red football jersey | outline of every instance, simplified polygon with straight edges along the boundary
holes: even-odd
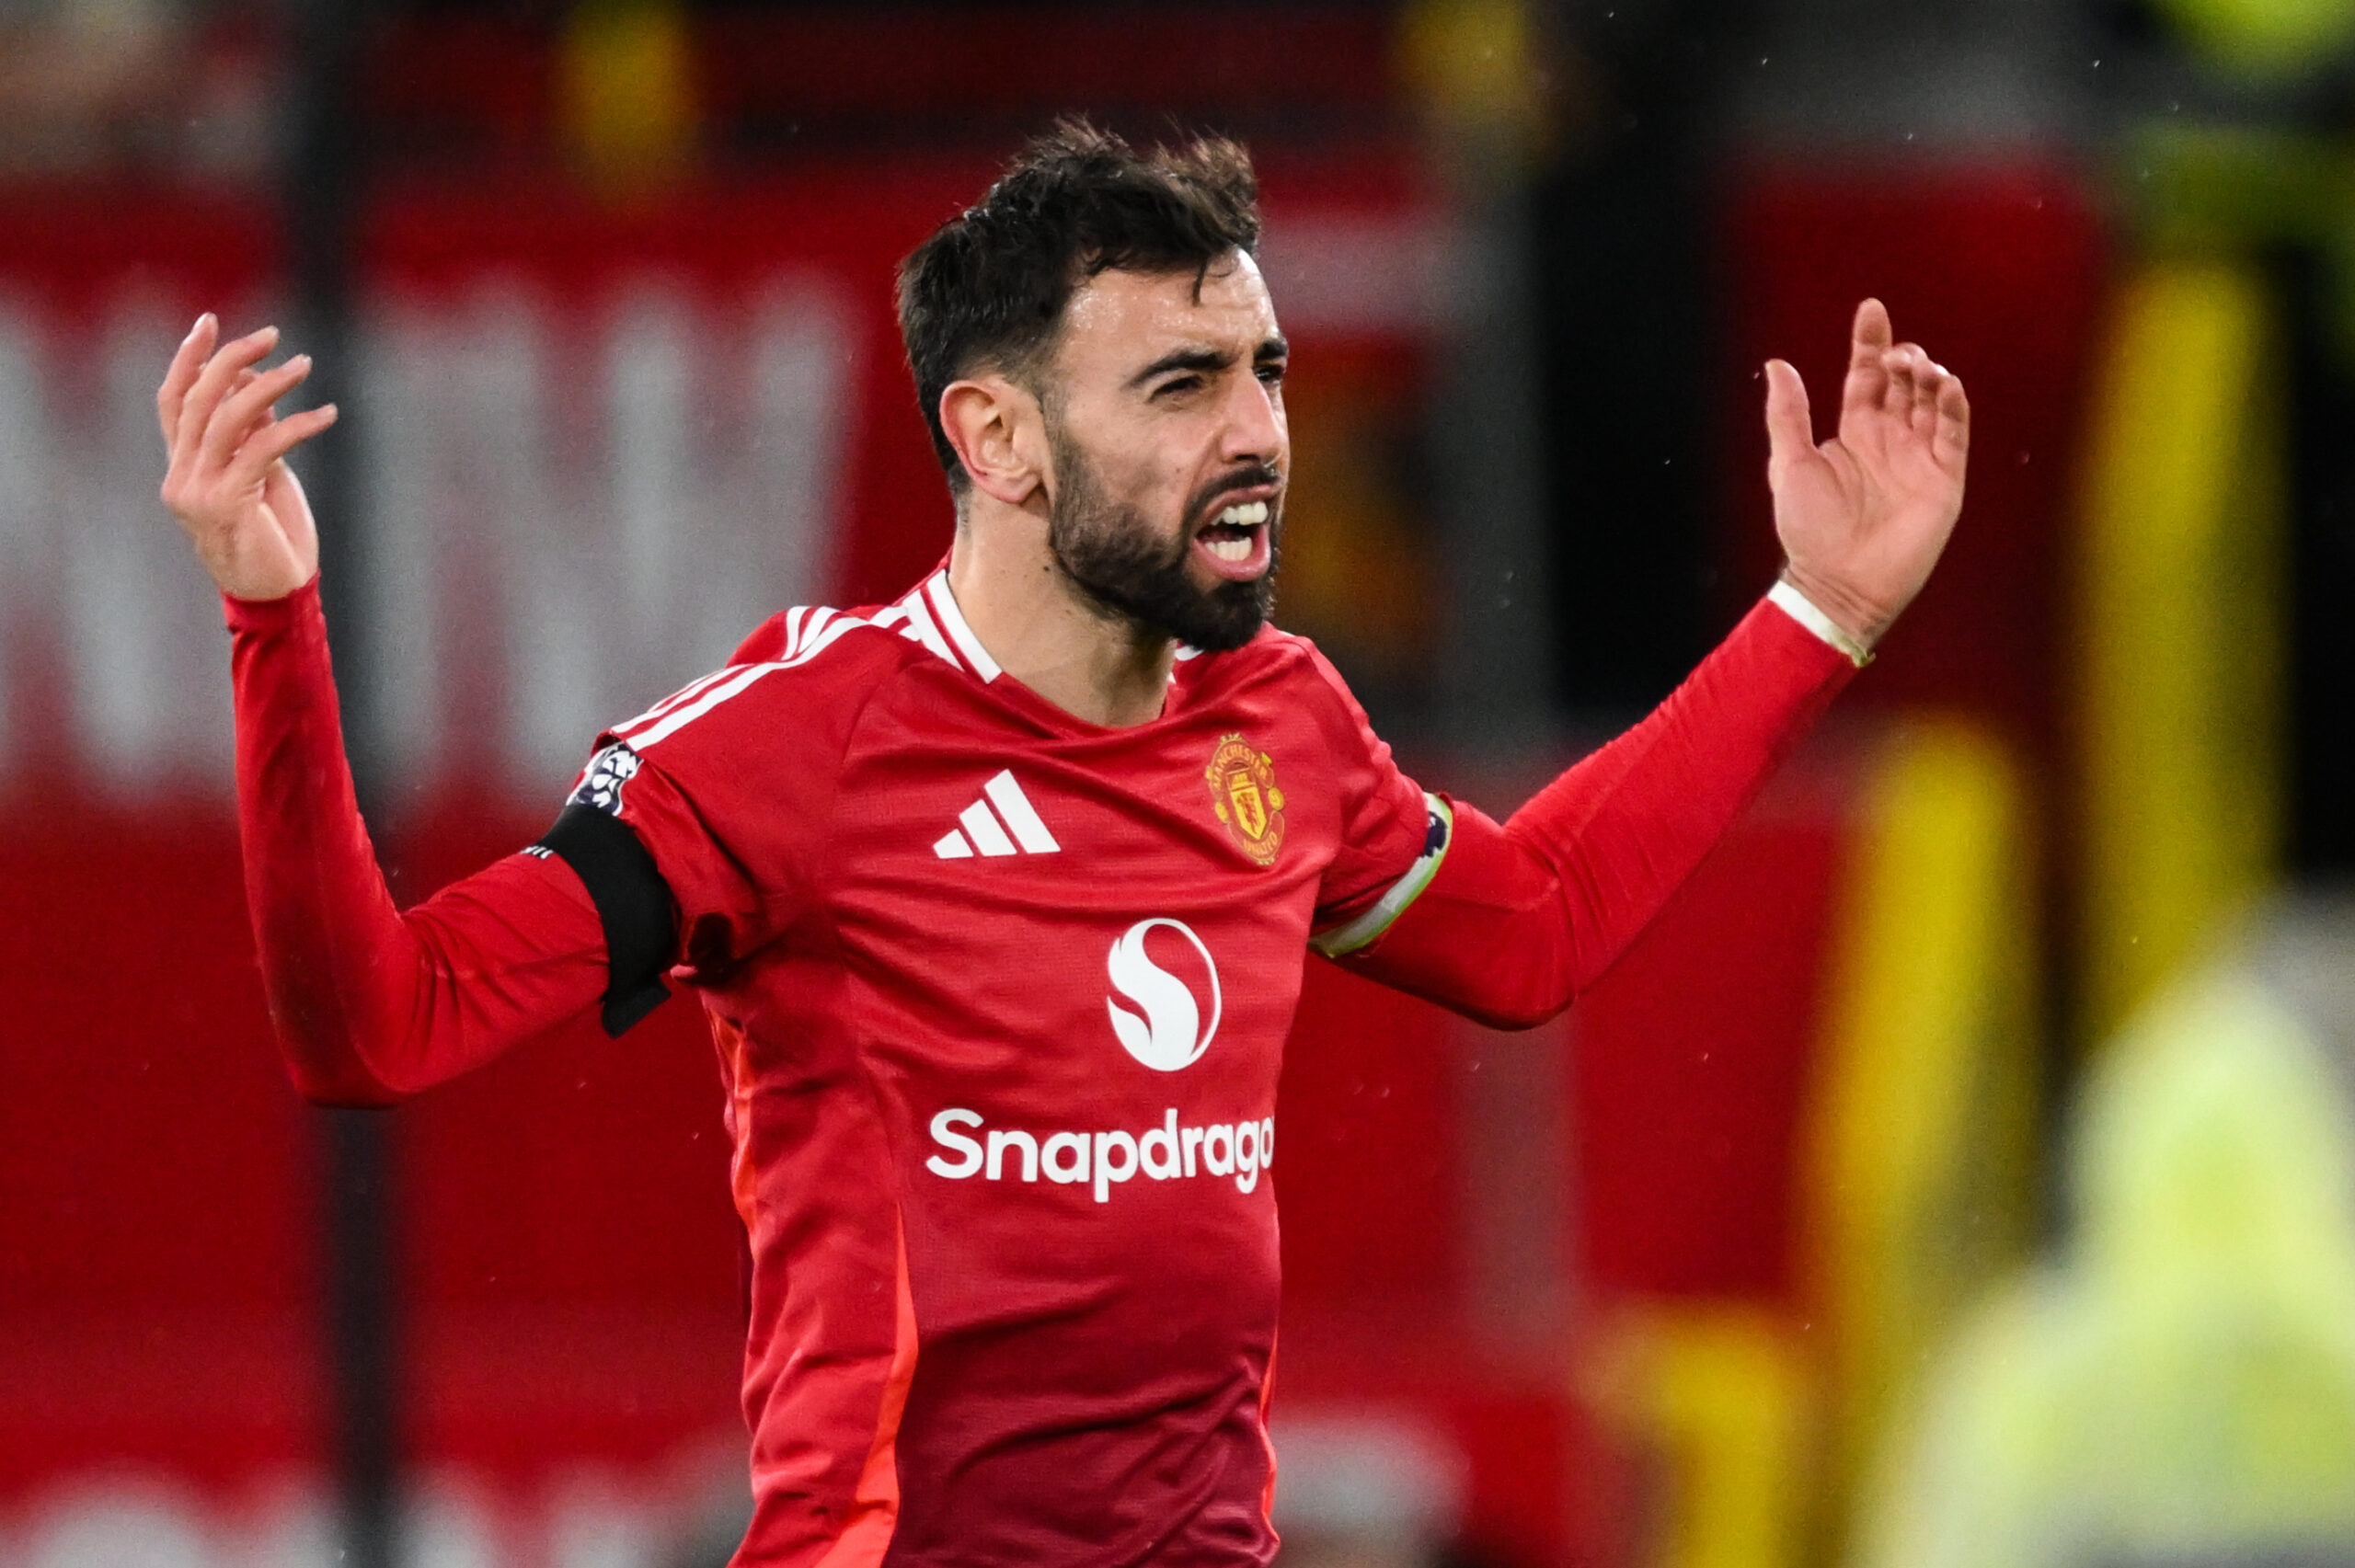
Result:
[[[1117,731],[1082,724],[998,673],[936,577],[896,606],[858,615],[799,610],[767,624],[734,664],[609,734],[543,842],[398,911],[377,868],[345,764],[316,584],[272,601],[227,601],[237,705],[240,818],[258,954],[291,1074],[305,1094],[334,1104],[387,1104],[446,1081],[601,1000],[606,1029],[623,1031],[661,995],[655,974],[678,956],[715,1021],[736,1149],[733,1188],[756,1258],[745,1381],[758,1512],[740,1561],[775,1563],[1262,1560],[1272,1551],[1264,1413],[1275,1313],[1274,1090],[1305,943],[1375,979],[1507,1028],[1553,1016],[1624,951],[1855,670],[1796,602],[1760,603],[1658,711],[1545,786],[1501,826],[1403,780],[1332,672],[1304,642],[1269,631],[1240,650],[1182,661],[1159,720]]]
[[[1273,1162],[1278,1075],[1312,933],[1360,919],[1421,864],[1440,805],[1402,774],[1333,670],[1305,640],[1268,629],[1239,650],[1180,658],[1158,720],[1119,729],[1081,722],[1002,675],[960,618],[943,572],[881,611],[795,610],[763,627],[730,666],[606,734],[573,799],[618,815],[646,844],[678,904],[691,978],[710,1014],[728,1093],[734,1193],[753,1255],[746,1398],[756,1512],[741,1562],[1221,1563],[1270,1558],[1272,1462],[1264,1426],[1280,1285]]]

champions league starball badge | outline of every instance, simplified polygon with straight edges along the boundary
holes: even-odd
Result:
[[[622,788],[639,769],[641,759],[627,744],[618,742],[608,745],[594,755],[582,779],[570,796],[568,804],[587,806],[617,817],[620,813]]]

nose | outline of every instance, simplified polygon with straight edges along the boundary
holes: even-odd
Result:
[[[1273,466],[1281,464],[1286,442],[1286,422],[1277,391],[1255,373],[1234,377],[1236,386],[1228,398],[1221,456],[1231,463],[1260,462]]]

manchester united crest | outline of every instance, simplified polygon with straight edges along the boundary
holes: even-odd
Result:
[[[1255,749],[1241,734],[1228,734],[1216,745],[1204,774],[1215,813],[1239,849],[1262,867],[1273,864],[1281,847],[1284,835],[1284,792],[1276,784],[1272,756]]]

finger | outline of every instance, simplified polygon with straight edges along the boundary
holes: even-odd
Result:
[[[252,368],[276,344],[277,328],[266,327],[222,346],[210,356],[183,400],[174,435],[175,470],[198,461],[204,431],[221,399],[244,383]]]
[[[1912,395],[1910,405],[1904,411],[1910,427],[1923,436],[1927,437],[1933,429],[1939,389],[1947,373],[1917,343],[1900,344],[1900,350],[1907,355],[1911,370],[1908,381]]]
[[[260,482],[272,464],[281,460],[295,448],[335,423],[339,414],[336,405],[329,404],[280,419],[250,437],[238,451],[224,473],[224,483],[237,491]]]
[[[1955,378],[1944,366],[1925,360],[1927,374],[1921,382],[1913,418],[1915,431],[1925,440],[1934,440],[1938,418],[1938,407],[1947,387]]]
[[[175,453],[192,455],[217,406],[233,385],[238,372],[252,366],[268,354],[277,342],[277,327],[266,326],[220,349],[206,364],[183,402],[175,434]]]
[[[1888,311],[1878,299],[1868,298],[1859,303],[1852,325],[1852,349],[1843,395],[1843,415],[1880,407],[1888,388],[1884,356],[1894,340]]]
[[[253,383],[258,378],[258,372],[249,368],[239,372],[229,387],[227,395],[232,396]]]
[[[1916,385],[1922,361],[1918,352],[1907,345],[1885,350],[1883,359],[1886,379],[1879,411],[1902,424],[1909,423],[1916,398]]]
[[[1801,376],[1790,363],[1778,359],[1767,361],[1764,370],[1766,383],[1765,419],[1770,445],[1768,470],[1770,485],[1778,482],[1782,473],[1815,451],[1809,398]]]
[[[1933,441],[1933,456],[1941,467],[1959,474],[1966,464],[1970,441],[1970,408],[1960,377],[1948,374],[1940,389],[1936,410],[1936,429]]]
[[[219,467],[227,464],[258,423],[268,418],[272,405],[305,379],[312,366],[308,355],[298,355],[272,370],[253,376],[250,382],[223,399],[206,429],[201,454],[209,466]]]
[[[164,486],[164,492],[167,505],[176,505],[171,497],[180,486],[176,481],[186,481],[190,471],[202,466],[202,443],[201,436],[193,449],[184,448],[173,452]],[[230,389],[232,395],[255,383],[258,378],[258,372],[250,367],[238,371]],[[258,424],[264,426],[273,421],[274,416],[270,408],[264,408]],[[216,463],[211,465],[217,470],[220,464]]]
[[[156,408],[168,452],[178,429],[182,405],[201,369],[217,334],[217,318],[209,312],[201,315],[176,351],[158,389]]]

